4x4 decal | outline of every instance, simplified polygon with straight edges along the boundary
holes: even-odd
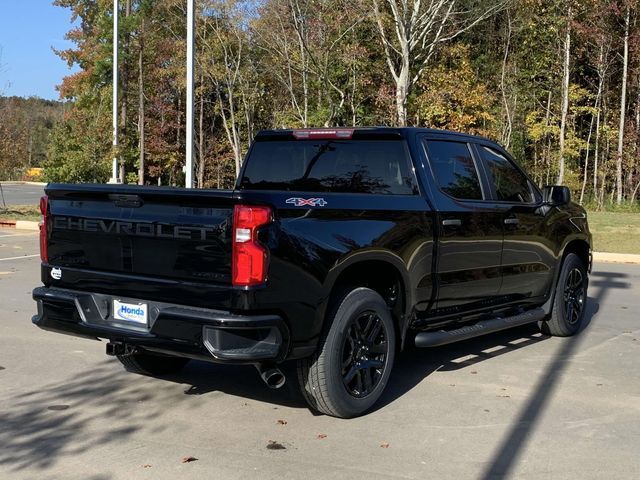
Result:
[[[287,198],[286,203],[291,204],[298,207],[305,206],[313,206],[311,207],[318,206],[322,207],[328,204],[323,198],[312,198],[306,199],[297,197]]]

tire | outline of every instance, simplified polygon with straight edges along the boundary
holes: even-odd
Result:
[[[379,294],[369,288],[355,288],[341,292],[330,307],[325,321],[327,328],[322,336],[315,354],[310,357],[299,360],[297,365],[299,385],[303,395],[310,407],[321,413],[340,418],[351,418],[361,415],[373,406],[385,389],[393,366],[396,344],[395,327],[387,304]]]
[[[580,258],[576,254],[570,253],[564,259],[556,287],[555,295],[552,312],[548,319],[540,323],[540,328],[543,333],[555,336],[565,337],[573,335],[581,329],[586,309],[587,297],[588,278],[586,267]]]
[[[128,355],[118,355],[117,358],[128,372],[151,376],[167,375],[180,372],[190,360],[189,358],[152,354],[144,352],[145,353],[136,353]]]

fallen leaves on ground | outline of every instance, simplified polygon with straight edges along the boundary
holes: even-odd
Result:
[[[325,434],[321,434],[323,433],[317,435],[318,440],[319,439],[323,439],[327,437],[327,435]]]
[[[195,457],[191,456],[186,456],[182,458],[181,463],[188,463],[193,462],[199,460]]]
[[[141,466],[144,468],[150,468],[153,466],[149,464],[145,464]]]
[[[389,448],[389,443],[385,443],[387,442],[383,443],[379,446],[382,448]]]
[[[288,422],[286,420],[280,419],[275,422],[280,425],[287,425]]]

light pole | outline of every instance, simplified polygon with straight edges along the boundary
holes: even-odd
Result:
[[[118,0],[114,0],[113,13],[113,76],[112,115],[113,137],[113,147],[114,153],[112,167],[112,176],[109,183],[121,183],[121,179],[118,179],[118,156],[117,152],[118,144],[118,29]]]
[[[193,165],[194,143],[194,114],[193,110],[194,104],[193,92],[194,88],[194,30],[195,26],[194,21],[194,4],[195,0],[187,0],[187,44],[186,67],[186,165],[186,171],[185,188],[193,188]]]

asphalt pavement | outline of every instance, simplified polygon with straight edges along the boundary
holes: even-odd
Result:
[[[38,330],[29,320],[36,308],[29,293],[40,282],[37,233],[0,229],[0,478],[7,479],[254,479],[348,478],[353,479],[487,479],[491,478],[554,479],[640,479],[640,266],[596,263],[591,277],[586,329],[572,338],[547,338],[532,325],[436,349],[422,350],[410,348],[399,356],[386,393],[373,412],[355,420],[340,420],[311,413],[297,393],[292,367],[286,367],[287,383],[283,390],[268,391],[252,367],[230,367],[192,361],[182,374],[165,378],[149,378],[126,373],[115,360],[105,356],[103,343]]]
[[[0,186],[1,190],[0,195],[0,208],[4,206],[5,202],[7,206],[20,205],[38,205],[41,196],[44,195],[44,185],[13,183],[2,183]]]

